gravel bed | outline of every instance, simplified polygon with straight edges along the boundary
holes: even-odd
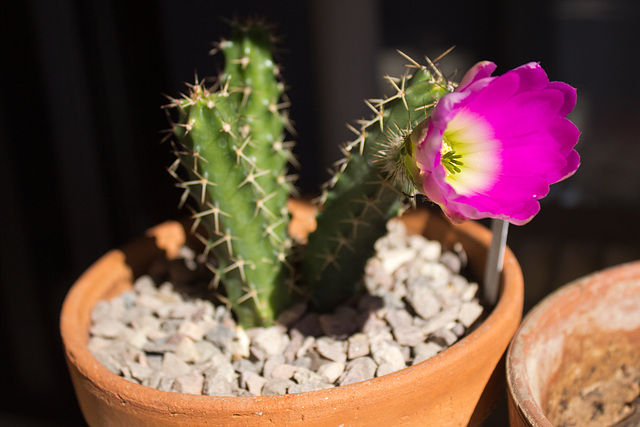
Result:
[[[148,274],[139,278],[132,289],[109,301],[100,301],[93,310],[89,344],[90,351],[109,370],[131,381],[165,391],[216,396],[260,396],[311,391],[355,383],[391,373],[432,357],[453,344],[467,333],[481,317],[483,309],[477,298],[478,285],[460,275],[467,258],[459,245],[452,251],[442,251],[440,243],[415,235],[408,235],[401,221],[393,220],[388,223],[388,234],[376,242],[376,256],[370,259],[366,267],[364,282],[368,292],[330,313],[320,314],[307,311],[305,304],[299,303],[282,315],[289,328],[282,325],[244,330],[235,323],[225,306],[214,306],[210,300],[187,297],[167,281],[158,285]]]

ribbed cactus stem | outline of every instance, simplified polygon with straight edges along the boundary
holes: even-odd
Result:
[[[323,194],[323,206],[318,217],[318,228],[309,238],[309,242],[303,262],[304,274],[311,291],[311,301],[318,309],[327,310],[354,293],[361,279],[366,261],[373,254],[375,241],[384,234],[387,220],[398,213],[402,205],[402,192],[407,188],[396,172],[403,170],[402,140],[421,121],[427,116],[439,98],[455,89],[430,62],[428,66],[420,66],[413,60],[407,70],[413,72],[398,79],[386,77],[396,92],[384,100],[373,100],[366,102],[375,114],[370,120],[361,121],[357,139],[343,147],[344,158],[337,163],[335,173],[326,186],[328,191]],[[393,156],[390,166],[386,161]]]
[[[207,235],[200,237],[215,258],[209,267],[215,274],[215,285],[223,283],[225,292],[221,297],[227,301],[244,327],[271,324],[281,310],[291,303],[291,291],[287,279],[289,275],[286,260],[291,244],[287,234],[288,215],[286,204],[290,188],[285,169],[291,155],[288,143],[284,142],[284,129],[288,122],[281,103],[283,86],[278,77],[278,70],[271,57],[272,46],[267,30],[258,25],[235,26],[231,37],[218,45],[225,57],[225,69],[213,90],[197,83],[191,87],[189,95],[172,103],[180,113],[173,130],[177,140],[176,155],[190,177],[180,183],[196,202],[195,218],[206,227]]]

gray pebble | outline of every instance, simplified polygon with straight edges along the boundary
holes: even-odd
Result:
[[[157,388],[162,391],[172,391],[175,380],[174,378],[166,376],[167,375],[162,375],[160,378],[159,384],[158,384]]]
[[[216,357],[212,362],[211,366],[204,371],[209,375],[219,375],[223,377],[226,381],[231,383],[235,382],[238,376],[236,372],[243,372],[243,370],[237,368],[229,361],[222,357]],[[257,373],[259,369],[253,364],[248,365],[243,365],[242,367],[246,368],[244,371],[250,370]]]
[[[394,338],[392,334],[388,325],[385,326],[369,330],[366,333],[369,343],[370,348],[373,349],[373,347],[383,342],[392,342]]]
[[[347,385],[367,380],[373,378],[377,369],[377,364],[372,358],[365,356],[348,361],[346,364],[345,372],[338,381],[338,385]]]
[[[101,353],[113,348],[114,345],[117,345],[117,341],[116,341],[98,336],[92,336],[89,338],[88,347],[89,351],[95,355],[96,354]]]
[[[311,312],[303,316],[299,321],[295,323],[294,328],[306,336],[310,336],[315,337],[322,335],[322,331],[319,322],[319,314]]]
[[[202,340],[204,341],[198,341],[194,343],[197,354],[198,355],[195,361],[196,364],[202,364],[210,360],[215,355],[220,355],[223,353],[217,347],[210,342]]]
[[[483,311],[483,307],[476,301],[472,301],[463,303],[460,309],[458,317],[459,321],[467,328],[468,328],[479,318]]]
[[[383,301],[379,296],[371,295],[372,294],[367,294],[362,296],[362,297],[358,303],[358,310],[361,312],[368,313],[376,311],[384,306]]]
[[[142,380],[142,385],[153,388],[158,389],[160,389],[160,385],[163,379],[166,381],[167,379],[165,375],[162,372],[158,371],[153,371],[143,382]]]
[[[388,325],[386,321],[378,316],[376,312],[369,312],[366,316],[362,322],[362,326],[361,331],[363,333],[368,334],[372,331],[375,331],[379,329],[385,329]],[[382,310],[377,311],[381,312]]]
[[[157,291],[156,283],[150,275],[142,275],[135,281],[133,285],[133,289],[139,294],[155,294]]]
[[[233,340],[235,334],[233,330],[226,327],[220,324],[217,324],[208,330],[205,335],[205,339],[211,342],[220,348],[224,348],[230,345]]]
[[[458,318],[459,312],[459,308],[455,307],[439,312],[437,315],[427,320],[421,325],[423,332],[427,335],[431,334],[438,330],[442,328],[446,328],[448,325],[452,325]]]
[[[240,326],[235,328],[235,332],[234,339],[226,349],[231,354],[232,358],[236,359],[249,357],[250,353],[250,349],[251,341],[247,334]]]
[[[226,381],[223,375],[205,375],[203,386],[203,394],[210,396],[232,396],[233,392],[232,383]]]
[[[478,289],[478,283],[466,283],[466,279],[462,278],[465,284],[460,286],[461,290],[460,295],[463,302],[471,302],[475,297],[477,293]],[[460,277],[462,276],[457,276]]]
[[[378,365],[387,364],[394,368],[395,371],[405,367],[405,358],[400,348],[397,344],[383,340],[383,342],[372,344],[371,349],[372,356],[374,360]]]
[[[344,312],[342,313],[324,314],[319,316],[318,321],[323,334],[330,337],[345,338],[357,331],[357,325],[355,321],[355,317],[357,313]]]
[[[306,355],[308,352],[315,344],[316,339],[312,336],[307,336],[299,348],[296,354],[296,356],[298,359]]]
[[[270,372],[270,377],[273,378],[287,379],[291,379],[298,368],[296,366],[284,363],[285,364],[280,364],[273,367],[273,368]]]
[[[393,333],[396,342],[401,345],[414,347],[425,340],[425,335],[422,328],[418,326],[410,325],[409,326],[394,328]]]
[[[172,387],[172,390],[176,392],[201,395],[202,393],[204,382],[204,378],[202,375],[194,373],[187,373],[176,378]]]
[[[196,346],[194,342],[190,338],[185,336],[180,342],[176,348],[175,352],[176,356],[185,362],[190,363],[195,363],[199,359],[200,355]]]
[[[453,332],[449,329],[445,328],[441,328],[433,333],[430,339],[439,344],[447,347],[452,345],[458,340],[458,336]]]
[[[112,314],[111,305],[107,300],[101,300],[96,303],[91,313],[91,319],[93,325],[107,319],[111,318]]]
[[[176,333],[182,322],[182,319],[164,318],[161,324],[161,330],[167,334],[168,335],[172,335]]]
[[[405,367],[404,363],[399,369],[397,365],[387,362],[385,362],[378,365],[375,376],[380,377],[397,371]]]
[[[347,358],[350,360],[369,355],[370,350],[369,347],[369,341],[367,335],[361,333],[357,333],[348,338],[348,349]]]
[[[316,340],[316,347],[319,354],[330,360],[343,363],[346,361],[347,357],[345,350],[345,342],[340,340],[336,340],[332,338],[328,337],[321,337]]]
[[[392,309],[388,310],[385,316],[386,320],[393,329],[400,328],[404,328],[412,325],[413,321],[413,317],[407,310],[403,308],[404,309]]]
[[[297,393],[301,393],[319,390],[326,389],[334,387],[333,384],[328,383],[325,381],[318,381],[320,382],[315,382],[295,383],[290,386],[287,391],[290,394]]]
[[[158,372],[162,371],[162,368],[163,356],[158,354],[151,354],[145,353],[146,362],[148,366],[152,368],[154,371]]]
[[[160,329],[161,321],[157,317],[152,315],[151,313],[146,312],[143,314],[139,314],[135,317],[131,319],[131,325],[134,330],[138,331],[142,331],[146,333],[156,330]]]
[[[455,323],[451,329],[450,329],[457,337],[461,337],[465,334],[466,330],[464,326],[460,323],[459,322],[455,322]]]
[[[273,355],[268,358],[264,363],[262,371],[262,375],[268,378],[272,377],[273,370],[277,367],[285,364],[285,359],[284,355]]]
[[[137,306],[145,307],[152,311],[157,313],[158,310],[161,309],[164,304],[165,303],[154,294],[148,293],[137,295],[136,302]]]
[[[128,336],[127,343],[136,348],[141,349],[142,349],[147,342],[148,342],[147,335],[145,331],[139,331],[133,330],[133,333]]]
[[[168,352],[164,354],[162,369],[166,376],[173,378],[188,374],[192,371],[189,365],[179,358],[175,353]]]
[[[288,389],[295,384],[293,380],[278,378],[271,378],[273,379],[268,379],[262,389],[262,395],[265,396],[286,394]]]
[[[293,378],[296,382],[300,384],[308,382],[325,382],[324,378],[320,375],[313,371],[309,369],[301,368],[297,368],[294,374]]]
[[[251,371],[257,373],[261,372],[261,366],[259,366],[247,359],[242,358],[244,359],[239,359],[234,362],[232,366],[234,367],[235,371],[240,372]]]
[[[187,319],[178,327],[178,332],[194,341],[201,341],[204,337],[207,330],[205,322],[195,322],[191,320]]]
[[[273,326],[268,328],[256,328],[255,333],[252,338],[251,348],[263,354],[263,357],[269,357],[275,355],[281,355],[289,342],[286,332],[281,326]]]
[[[438,314],[441,310],[441,305],[438,299],[435,295],[433,291],[426,282],[418,282],[409,285],[407,297],[407,300],[411,305],[414,311],[424,319],[429,319]]]
[[[250,393],[256,396],[261,395],[262,389],[267,381],[264,377],[254,372],[248,371],[241,373],[240,382],[240,386],[247,389]]]
[[[293,378],[296,383],[289,388],[289,393],[294,393],[310,391],[329,388],[333,386],[324,377],[308,369],[300,368],[294,373]]]
[[[148,353],[158,354],[162,354],[168,352],[175,352],[177,348],[178,344],[174,341],[169,342],[165,339],[162,340],[149,342],[148,342],[143,345],[142,349]]]
[[[90,331],[91,335],[107,338],[115,338],[121,336],[126,332],[127,326],[120,321],[107,318],[91,326]]]
[[[295,359],[297,354],[301,347],[303,343],[305,338],[303,334],[296,329],[290,329],[289,334],[290,339],[289,343],[284,351],[284,356],[287,363],[292,363]]]
[[[312,365],[312,362],[311,357],[307,356],[302,356],[295,359],[292,364],[296,367],[301,367],[305,368],[310,369]]]
[[[410,261],[416,257],[416,252],[409,248],[404,249],[399,249],[392,251],[388,251],[386,255],[382,260],[381,267],[382,271],[388,274],[391,274],[400,268],[404,264]]]
[[[440,243],[436,241],[430,241],[426,239],[422,236],[410,236],[409,241],[410,245],[419,247],[420,258],[424,260],[433,262],[439,259],[442,252],[442,247]]]
[[[459,256],[455,253],[451,251],[446,251],[442,253],[439,259],[439,262],[446,266],[452,273],[459,273],[462,266],[462,262]]]
[[[336,382],[340,376],[344,373],[346,365],[344,363],[336,362],[328,362],[318,367],[318,374],[328,383],[332,384]]]
[[[436,355],[445,348],[439,344],[435,342],[429,341],[430,342],[420,343],[414,347],[414,353],[413,364],[416,364],[428,359]]]
[[[120,375],[122,372],[122,363],[112,354],[101,352],[94,354],[94,357],[107,369],[111,372],[117,374],[115,375]]]

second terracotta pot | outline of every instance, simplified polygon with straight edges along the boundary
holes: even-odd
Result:
[[[598,272],[568,284],[551,294],[534,307],[525,318],[514,338],[507,356],[507,378],[509,390],[509,415],[512,426],[550,426],[563,423],[558,414],[563,413],[564,421],[573,416],[565,410],[573,405],[581,405],[589,401],[582,397],[611,380],[624,365],[637,367],[640,360],[640,262],[619,266]],[[599,420],[604,418],[604,409],[597,404],[591,409],[582,407],[576,414],[586,413],[593,425],[603,425]],[[579,422],[566,425],[586,425],[587,421]]]

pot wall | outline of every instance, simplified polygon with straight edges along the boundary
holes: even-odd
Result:
[[[590,275],[564,286],[541,301],[526,317],[514,338],[507,355],[507,378],[509,390],[509,413],[512,426],[552,426],[546,415],[548,398],[553,395],[557,383],[580,370],[585,372],[584,378],[593,381],[610,374],[629,356],[640,349],[640,261],[612,268]],[[616,347],[615,356],[610,350]]]
[[[131,426],[264,425],[459,425],[478,424],[490,413],[498,402],[504,389],[503,355],[521,319],[523,299],[523,281],[520,267],[511,251],[507,251],[501,285],[501,296],[495,309],[475,331],[435,357],[416,365],[376,379],[328,390],[290,395],[246,398],[201,396],[164,392],[135,384],[110,372],[96,361],[87,348],[91,309],[99,299],[109,298],[130,287],[133,280],[163,248],[177,248],[186,238],[178,223],[167,223],[150,230],[149,237],[123,249],[109,252],[88,270],[72,287],[62,308],[61,331],[70,372],[83,414],[90,426],[115,425]],[[481,275],[491,235],[489,231],[475,222],[456,227],[425,210],[405,216],[407,227],[449,246],[458,241],[464,245],[473,268]]]

